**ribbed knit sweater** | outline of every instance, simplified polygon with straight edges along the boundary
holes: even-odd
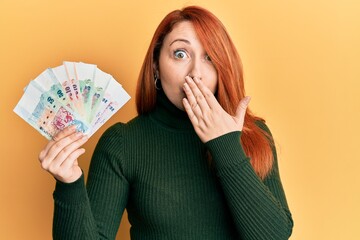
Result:
[[[73,183],[68,184],[57,182],[54,194],[54,206],[53,239],[115,239],[123,212],[126,207],[131,227],[130,232],[132,240],[201,240],[250,239],[255,240],[288,239],[291,234],[293,223],[280,179],[275,148],[274,153],[275,161],[270,175],[263,181],[256,175],[240,143],[241,132],[231,132],[203,144],[196,134],[186,113],[176,108],[163,93],[159,92],[155,110],[149,114],[138,116],[126,124],[118,123],[106,130],[96,146],[91,162],[86,187],[83,176]],[[211,153],[212,159],[210,164],[206,155],[207,151]],[[269,131],[265,124],[261,122],[259,126]]]

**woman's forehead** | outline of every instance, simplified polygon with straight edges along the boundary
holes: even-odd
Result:
[[[172,31],[167,34],[164,40],[167,44],[171,45],[173,43],[177,41],[181,41],[186,43],[190,43],[194,41],[198,41],[198,38],[193,25],[191,22],[187,21],[183,21],[174,25]]]

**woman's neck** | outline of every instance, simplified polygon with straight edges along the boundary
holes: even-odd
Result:
[[[150,113],[150,116],[155,120],[159,122],[167,127],[175,129],[189,130],[193,129],[193,127],[188,116],[186,112],[176,107],[167,97],[163,90],[158,90],[157,93],[157,100],[155,109]]]

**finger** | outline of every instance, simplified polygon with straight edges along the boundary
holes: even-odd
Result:
[[[189,103],[188,99],[184,98],[183,99],[183,103],[186,113],[187,113],[190,120],[193,126],[197,126],[198,122],[198,120],[194,113],[192,108],[190,104]]]
[[[44,150],[40,152],[39,157],[40,162],[43,161],[43,160],[47,154],[49,150],[54,144],[57,141],[63,139],[63,138],[68,136],[72,134],[76,131],[76,126],[74,125],[67,127],[61,131],[57,133],[49,143],[45,146]]]
[[[82,170],[78,167],[78,163],[77,159],[86,151],[83,149],[77,149],[65,160],[61,166],[57,168],[52,172],[51,172],[55,178],[62,182],[69,183],[74,182],[81,175]]]
[[[197,102],[194,95],[189,86],[188,83],[184,83],[184,91],[186,95],[187,99],[187,102],[192,110],[192,111],[198,118],[202,116],[202,112],[200,107]]]
[[[240,102],[237,108],[236,112],[235,117],[239,123],[240,122],[243,123],[245,118],[246,110],[251,99],[251,97],[249,96],[245,96]]]
[[[200,82],[195,76],[194,81],[191,77],[187,76],[185,79],[191,90],[193,97],[191,100],[195,101],[199,106],[202,112],[208,111],[210,108],[203,94],[200,90],[195,82],[194,82],[196,78],[196,81]],[[192,102],[190,101],[189,101],[191,106]]]
[[[77,160],[81,155],[85,153],[85,149],[83,148],[79,148],[72,152],[68,157],[61,165],[62,168],[66,169],[70,169],[72,166],[77,165],[78,165]]]
[[[54,143],[50,148],[47,153],[42,162],[42,167],[45,169],[47,169],[48,165],[49,167],[51,163],[63,149],[72,143],[77,141],[83,137],[84,135],[80,132],[76,132]],[[87,138],[85,137],[83,140],[84,140]]]
[[[77,126],[76,125],[73,125],[69,126],[65,128],[62,131],[58,132],[54,137],[53,135],[53,140],[56,141],[60,140],[65,137],[70,135],[71,133],[75,132]]]
[[[66,162],[69,157],[73,155],[74,152],[78,152],[76,151],[86,142],[88,138],[85,136],[83,136],[83,137],[72,143],[63,148],[54,159],[51,164],[51,168],[57,169],[60,166],[65,162]]]
[[[194,81],[198,88],[201,92],[204,98],[207,103],[207,106],[211,109],[215,108],[216,107],[220,106],[216,98],[209,88],[206,87],[203,82],[198,79],[195,76]]]

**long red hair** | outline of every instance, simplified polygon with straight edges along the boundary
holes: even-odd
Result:
[[[180,10],[176,10],[168,14],[162,21],[155,32],[144,60],[139,76],[136,94],[136,104],[138,114],[144,114],[150,112],[154,109],[156,102],[156,90],[154,80],[154,66],[158,66],[160,52],[165,36],[172,31],[174,25],[182,21],[190,21],[193,25],[199,39],[214,65],[218,75],[218,84],[216,93],[216,97],[221,106],[230,114],[234,115],[240,100],[245,97],[245,93],[241,60],[235,47],[225,28],[218,18],[207,10],[197,6],[189,6]],[[273,159],[272,146],[273,142],[271,136],[257,125],[256,122],[264,120],[256,116],[247,108],[241,140],[242,145],[246,154],[250,157],[250,161],[255,171],[260,178],[264,179],[270,171],[272,167]]]

